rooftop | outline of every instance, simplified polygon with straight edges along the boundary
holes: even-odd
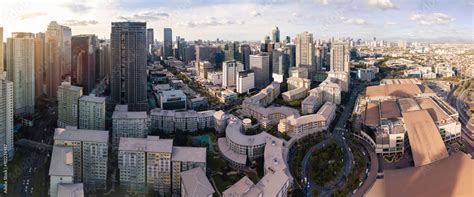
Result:
[[[109,132],[105,130],[93,130],[77,129],[77,127],[67,126],[65,127],[67,128],[57,128],[55,129],[54,140],[58,140],[79,141],[92,142],[103,143],[108,143]]]
[[[120,138],[119,149],[119,151],[141,151],[146,152],[167,153],[171,153],[173,148],[173,140],[171,139],[161,139],[160,140],[158,136],[149,136],[146,138],[123,138],[125,137]]]
[[[53,146],[53,150],[52,153],[50,166],[49,173],[50,176],[70,176],[72,177],[74,175],[73,170],[73,152],[72,147]]]
[[[212,195],[215,191],[213,187],[206,176],[206,175],[203,169],[199,167],[188,170],[181,173],[182,184],[184,188],[184,189],[187,193],[187,196],[194,196],[198,197],[203,196],[201,197]]]
[[[365,96],[370,97],[385,97],[389,96],[399,98],[403,98],[414,97],[421,94],[428,93],[433,93],[433,91],[428,87],[424,87],[426,86],[415,84],[410,83],[406,84],[391,84],[372,86],[367,87],[366,90]]]
[[[474,192],[474,183],[472,175],[474,172],[474,161],[471,156],[461,152],[457,152],[449,157],[427,165],[415,167],[393,170],[386,170],[384,173],[384,179],[378,179],[374,185],[366,195],[369,197],[382,196],[390,197],[401,196],[471,196]]]
[[[87,96],[83,96],[78,100],[83,101],[89,102],[104,103],[105,105],[105,99],[106,101],[105,97],[97,97],[93,95],[85,95]]]
[[[167,90],[169,91],[164,91],[160,93],[161,97],[168,98],[173,98],[178,97],[183,98],[181,97],[186,97],[186,96],[182,90]]]
[[[246,176],[244,176],[244,177],[223,192],[223,197],[239,197],[246,196],[246,194],[254,185],[254,183]]]
[[[415,166],[420,166],[432,163],[445,158],[449,156],[445,146],[440,134],[428,111],[426,110],[419,110],[417,111],[412,111],[403,113],[403,119],[406,125],[406,126]]]
[[[206,148],[198,147],[184,147],[174,146],[172,149],[172,161],[176,161],[193,162],[205,163],[206,161]]]
[[[75,183],[77,184],[69,183],[59,183],[58,186],[57,196],[60,197],[84,197],[84,188],[83,183]]]
[[[254,135],[246,135],[241,132],[242,126],[242,121],[236,117],[232,117],[228,124],[226,128],[226,135],[229,140],[240,145],[247,146],[260,145],[266,143],[266,139],[269,135],[268,133],[264,132]]]

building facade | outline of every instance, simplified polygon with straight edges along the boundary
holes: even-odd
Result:
[[[118,104],[128,104],[130,111],[146,111],[148,107],[146,84],[147,77],[146,68],[147,64],[146,39],[146,23],[142,22],[114,22],[112,25],[111,41],[112,63],[111,90],[111,98],[113,103]]]
[[[97,39],[96,35],[74,35],[71,40],[72,45],[71,46],[72,50],[71,57],[72,55],[71,64],[71,79],[73,84],[82,86],[85,94],[89,94],[94,88],[96,84],[96,74],[99,74],[96,71],[96,59]]]
[[[255,87],[258,89],[262,89],[266,87],[266,86],[270,84],[270,74],[271,76],[270,69],[270,56],[267,54],[261,54],[257,55],[250,55],[249,59],[250,65],[250,69],[254,71],[255,79]]]
[[[78,120],[79,118],[78,127],[81,129],[102,130],[105,130],[106,106],[105,99],[104,97],[97,97],[94,95],[90,95],[88,96],[82,96],[79,100],[79,111]]]
[[[148,129],[149,121],[147,113],[145,111],[141,112],[132,112],[128,111],[127,105],[118,105],[113,113],[112,118],[112,147],[116,150],[117,146],[118,148],[120,138],[123,137],[146,138],[148,134]]]
[[[297,35],[295,40],[296,48],[296,67],[304,67],[308,69],[309,74],[309,78],[311,79],[315,71],[314,60],[314,50],[313,37],[312,33],[304,32]]]
[[[13,82],[5,80],[0,78],[0,109],[2,109],[0,112],[0,142],[3,147],[0,152],[2,156],[7,156],[9,161],[13,159],[14,153],[14,135],[13,131],[14,127],[14,105],[13,86],[14,88]],[[4,152],[6,149],[7,153]]]
[[[82,87],[72,85],[68,82],[63,82],[58,89],[58,120],[57,122],[58,126],[62,128],[66,126],[78,126],[78,115],[79,111],[78,107],[79,98],[83,95]]]

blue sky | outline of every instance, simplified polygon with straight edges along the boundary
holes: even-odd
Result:
[[[0,26],[5,27],[5,37],[16,31],[36,32],[45,31],[47,24],[52,20],[71,26],[73,34],[95,33],[101,37],[107,37],[110,33],[110,22],[127,19],[147,22],[148,26],[155,29],[155,38],[162,40],[162,28],[167,27],[173,28],[173,36],[180,35],[189,40],[197,39],[254,40],[260,40],[271,31],[274,26],[278,26],[283,37],[288,35],[292,37],[299,32],[308,31],[314,34],[316,38],[340,37],[344,36],[367,39],[373,37],[391,39],[430,39],[434,40],[447,38],[467,40],[472,42],[474,33],[474,0],[256,0],[252,1],[248,0],[231,1],[227,0],[78,0],[44,0],[40,1],[24,0],[0,0]]]

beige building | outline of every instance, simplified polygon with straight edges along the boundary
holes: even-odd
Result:
[[[105,97],[97,97],[94,95],[90,95],[88,96],[82,96],[79,100],[79,123],[78,125],[80,129],[105,130],[105,124],[106,108]]]
[[[314,58],[315,50],[313,42],[313,36],[311,33],[305,32],[301,32],[303,33],[297,34],[295,41],[296,47],[296,67],[303,67],[308,69],[308,77],[311,79],[315,71],[315,62]]]
[[[181,180],[181,173],[194,168],[199,168],[203,169],[205,174],[206,164],[206,148],[196,147],[184,147],[174,146],[172,150],[172,158],[171,156],[172,163],[172,191],[174,195],[179,195],[181,192],[181,188],[182,183]]]
[[[6,51],[7,75],[7,80],[14,82],[14,111],[15,115],[23,116],[34,113],[35,109],[35,86],[34,63],[34,33],[15,32],[17,33],[12,33],[12,37],[7,39]]]
[[[91,130],[77,129],[77,127],[71,127],[69,126],[65,128],[56,128],[54,136],[54,146],[67,147],[71,147],[73,151],[73,155],[74,179],[74,183],[84,183],[85,191],[105,190],[107,181],[108,157],[108,146],[109,132],[102,130]]]
[[[298,117],[290,116],[285,119],[281,120],[278,126],[278,131],[283,133],[286,132],[291,134],[306,133],[311,133],[320,132],[327,129],[335,117],[335,114],[337,106],[336,104],[327,102],[321,108],[317,113]]]
[[[58,122],[57,120],[58,127],[73,126],[78,126],[78,112],[79,114],[78,106],[79,98],[83,95],[82,87],[72,85],[68,82],[62,82],[61,86],[58,87]]]
[[[185,132],[195,132],[199,130],[203,130],[209,128],[214,128],[214,110],[209,110],[205,111],[197,112],[193,110],[182,111],[168,110],[162,110],[157,108],[150,111],[150,128],[153,129],[168,133],[171,133],[177,130]]]
[[[113,113],[112,118],[112,147],[115,151],[119,145],[119,141],[121,137],[144,138],[146,138],[148,134],[149,119],[146,111],[138,112],[132,112],[128,111],[128,105],[117,105]]]

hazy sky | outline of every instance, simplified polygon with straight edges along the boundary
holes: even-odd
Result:
[[[195,39],[260,40],[276,26],[280,29],[282,38],[287,35],[293,37],[297,32],[308,31],[314,34],[316,38],[348,36],[356,38],[403,38],[410,39],[423,38],[458,38],[473,41],[474,32],[474,0],[253,0],[99,0],[0,0],[0,25],[5,28],[4,38],[17,31],[34,32],[45,31],[48,24],[51,20],[55,20],[62,24],[71,26],[73,34],[95,33],[100,37],[109,37],[110,31],[110,21],[122,21],[126,18],[133,21],[146,21],[149,28],[155,28],[155,39],[162,40],[164,27],[172,27],[174,36],[179,35],[189,40]]]

